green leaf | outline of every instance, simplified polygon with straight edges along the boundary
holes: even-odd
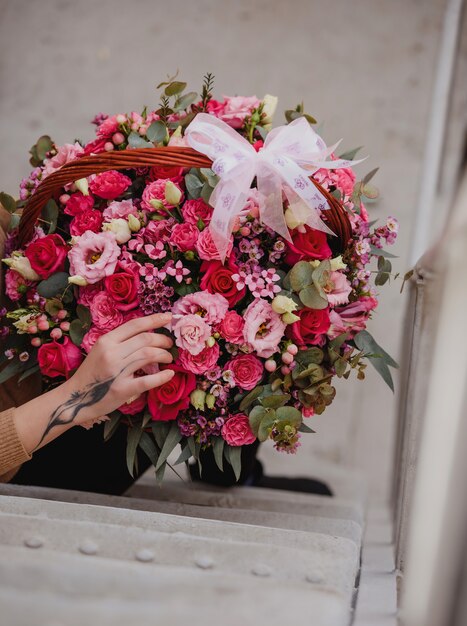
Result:
[[[10,213],[14,213],[16,210],[16,202],[14,198],[8,194],[4,192],[0,192],[0,204]]]
[[[80,319],[76,319],[71,322],[69,330],[69,335],[71,340],[76,346],[80,347],[84,337],[87,332],[82,323]]]
[[[68,287],[68,279],[69,275],[65,272],[59,272],[52,275],[48,278],[40,282],[37,287],[37,291],[42,297],[47,298],[52,298],[55,296],[61,295],[64,290]]]
[[[174,461],[174,465],[180,464],[185,462],[189,460],[190,457],[191,459],[192,454],[189,446],[187,442],[185,446],[182,450],[179,456],[175,462]]]
[[[267,440],[269,436],[270,431],[273,426],[277,421],[277,413],[273,410],[269,410],[264,417],[261,422],[258,429],[258,433],[257,438],[258,436],[259,441],[263,442]],[[281,407],[277,410],[279,410],[285,407]]]
[[[398,365],[390,355],[381,348],[374,339],[369,332],[364,330],[354,336],[354,342],[356,346],[366,357],[393,392],[394,390],[394,386],[392,376],[389,367],[390,366],[398,369]]]
[[[213,189],[210,185],[209,182],[205,182],[201,190],[200,196],[204,201],[207,205],[209,202]]]
[[[167,465],[168,464],[164,463],[155,471],[156,481],[157,485],[158,484],[162,483],[165,472],[165,470]]]
[[[236,480],[238,481],[240,477],[241,471],[241,451],[242,447],[240,446],[233,447],[225,444],[225,456],[230,465],[231,465],[235,475]]]
[[[334,350],[339,351],[345,341],[346,341],[347,337],[347,333],[342,333],[329,342],[329,347]]]
[[[350,160],[354,160],[355,157],[357,153],[361,150],[363,146],[359,146],[359,147],[347,151],[341,154],[338,158],[341,159]]]
[[[290,394],[274,394],[261,399],[261,403],[263,407],[268,408],[276,409],[280,407],[285,405],[291,398]]]
[[[110,420],[106,421],[104,427],[104,431],[103,435],[104,437],[104,441],[108,441],[116,431],[120,423],[122,416],[121,412],[116,411],[110,414]]]
[[[146,135],[149,140],[150,141],[156,144],[163,143],[167,136],[167,127],[162,121],[158,120],[151,123],[151,124],[147,130]]]
[[[319,348],[313,347],[306,350],[299,351],[295,357],[295,360],[299,363],[307,365],[311,363],[319,364],[323,361],[324,355],[323,351]]]
[[[158,461],[156,467],[156,471],[160,468],[162,464],[166,461],[168,457],[173,450],[180,441],[182,437],[182,435],[179,429],[176,420],[170,424],[170,429],[164,442],[162,447]]]
[[[147,141],[137,133],[133,131],[128,135],[128,143],[131,148],[145,148],[149,147],[152,148],[154,147],[153,143]]]
[[[378,172],[379,168],[379,167],[372,169],[368,174],[367,173],[364,177],[361,182],[365,185],[370,182],[370,181],[375,175]]]
[[[258,432],[261,422],[267,414],[267,409],[261,406],[256,406],[249,412],[249,422],[253,433],[257,436]]]
[[[313,282],[313,268],[308,261],[300,261],[290,270],[289,275],[290,283],[291,287],[295,292],[299,292],[309,285]]]
[[[195,441],[193,437],[192,436],[187,439],[187,442],[190,449],[192,456],[197,460],[199,460],[200,450],[200,444],[196,442]]]
[[[225,444],[225,440],[221,437],[214,437],[213,440],[213,453],[216,464],[221,472],[223,470],[223,453]]]
[[[370,245],[370,250],[373,255],[377,256],[381,256],[387,258],[399,258],[395,255],[384,250],[380,249],[373,245]]]
[[[197,199],[200,197],[201,191],[204,185],[204,182],[198,178],[199,177],[192,173],[188,173],[185,177],[185,183],[187,191],[191,199]]]
[[[18,379],[18,383],[20,383],[27,378],[32,375],[41,370],[38,364],[36,364],[24,371]]]
[[[316,382],[322,379],[324,374],[322,367],[321,366],[313,363],[309,363],[306,369],[302,371],[293,378],[296,380],[301,380],[305,378],[310,378],[312,382]]]
[[[78,304],[76,308],[76,312],[78,317],[81,321],[84,326],[90,327],[92,320],[91,314],[89,308],[81,304]]]
[[[138,445],[142,434],[142,430],[137,427],[133,427],[128,430],[127,438],[126,461],[128,470],[131,476],[134,477],[134,473],[136,462],[136,454]]]
[[[198,99],[199,95],[195,92],[188,92],[179,98],[177,102],[175,108],[174,106],[175,111],[180,111],[185,110]]]
[[[56,229],[59,213],[59,209],[57,204],[54,199],[50,199],[46,204],[42,211],[41,216],[44,221],[48,224],[48,234],[54,233]]]
[[[316,432],[308,426],[307,426],[303,421],[298,429],[299,432],[307,433],[311,433],[315,434]]]
[[[164,422],[156,421],[151,424],[152,431],[157,444],[161,450],[167,437],[171,426],[169,422]]]
[[[294,407],[288,406],[284,406],[277,409],[276,414],[278,420],[282,421],[286,421],[293,425],[298,426],[302,421],[302,415],[300,411]]]
[[[187,85],[187,83],[186,82],[176,81],[172,81],[166,86],[164,91],[165,95],[169,97],[172,96],[177,95],[183,92]]]
[[[144,452],[154,466],[156,466],[158,459],[159,454],[159,450],[154,441],[147,432],[142,431],[141,438],[139,442],[139,446]]]
[[[345,373],[347,369],[347,361],[344,360],[346,359],[338,358],[334,363],[334,369],[335,367],[336,374],[339,378],[343,376]]]
[[[364,184],[361,190],[362,195],[366,197],[365,198],[370,200],[374,200],[379,197],[379,191],[375,186],[367,184]]]
[[[36,152],[38,159],[42,162],[46,157],[48,152],[52,149],[53,145],[51,138],[47,135],[42,135],[38,140],[35,146]]]
[[[300,291],[299,294],[300,299],[304,306],[312,309],[316,309],[320,310],[325,309],[328,305],[328,301],[320,295],[315,285],[310,286],[305,288]]]
[[[263,386],[258,386],[249,392],[242,400],[239,406],[241,412],[243,412],[247,410],[263,392],[264,388]]]

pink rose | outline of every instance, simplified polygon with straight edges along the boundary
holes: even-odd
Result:
[[[90,308],[93,323],[100,329],[107,332],[117,327],[123,323],[123,313],[116,307],[116,303],[106,292],[102,291],[97,294],[94,299]]]
[[[78,293],[77,302],[87,307],[90,306],[96,294],[104,289],[104,281],[99,282],[82,287],[76,287]]]
[[[124,193],[132,183],[131,179],[123,174],[115,170],[109,170],[96,175],[89,185],[91,192],[101,198],[109,200],[113,200]]]
[[[104,218],[104,220],[109,222],[113,219],[118,219],[120,218],[125,219],[131,214],[135,216],[138,214],[136,206],[135,206],[130,198],[126,200],[118,201],[113,201],[104,209],[102,214]]]
[[[172,329],[176,339],[176,345],[180,348],[189,352],[195,356],[202,352],[206,346],[206,341],[212,336],[211,327],[207,324],[203,318],[195,314],[190,314],[181,316],[175,316]]]
[[[330,276],[327,284],[324,288],[330,305],[333,306],[342,305],[347,303],[349,299],[349,295],[352,290],[352,288],[349,282],[343,273],[338,271],[330,272]]]
[[[94,198],[90,195],[86,196],[79,192],[71,194],[65,205],[64,213],[68,215],[75,216],[84,211],[92,209],[94,205]]]
[[[159,179],[147,185],[143,192],[142,197],[141,208],[150,212],[152,212],[163,209],[169,209],[174,208],[175,205],[168,203],[165,197],[165,194],[167,179]],[[150,202],[154,200],[161,203],[161,209],[154,207]],[[177,188],[182,192],[180,186],[174,183]],[[183,192],[179,201],[183,202]]]
[[[196,245],[197,251],[201,259],[206,260],[221,260],[219,252],[215,244],[211,233],[209,228],[205,228],[204,230],[200,232]],[[229,246],[226,253],[226,257],[230,256],[232,250],[233,242],[233,237],[230,240]]]
[[[197,225],[200,219],[204,224],[205,226],[209,225],[214,209],[200,198],[199,199],[187,200],[182,207],[182,214],[185,222],[192,224]]]
[[[223,338],[228,342],[236,344],[244,344],[244,319],[235,311],[231,310],[226,313],[219,327],[219,331]]]
[[[101,329],[96,326],[92,326],[89,330],[84,336],[82,341],[81,346],[88,354],[96,342],[102,335],[107,332]]]
[[[200,233],[198,229],[195,225],[188,223],[175,224],[169,239],[169,243],[182,252],[185,252],[190,250],[194,250],[196,242]]]
[[[5,286],[6,294],[9,299],[14,302],[18,301],[27,290],[34,282],[24,279],[22,275],[17,272],[13,270],[7,270],[5,277]]]
[[[212,325],[219,324],[223,319],[228,310],[229,306],[228,301],[224,297],[219,294],[212,294],[206,291],[200,291],[188,295],[181,298],[174,303],[172,310],[173,316],[182,316],[190,314],[200,314],[208,324]]]
[[[55,273],[64,271],[67,252],[67,245],[60,235],[53,233],[34,240],[25,248],[25,255],[29,261],[32,269],[44,280]]]
[[[105,145],[107,142],[107,138],[98,138],[94,140],[87,143],[84,149],[84,155],[87,156],[93,154],[98,154],[105,151]]]
[[[224,109],[218,117],[233,128],[238,129],[242,127],[245,119],[247,117],[251,114],[252,110],[256,108],[260,105],[260,100],[254,96],[250,97],[238,96],[233,97],[224,97]]]
[[[231,359],[225,366],[224,370],[228,370],[232,371],[234,383],[243,390],[251,390],[256,386],[263,376],[264,370],[262,363],[258,358],[251,354],[242,354]]]
[[[141,393],[136,399],[129,403],[125,403],[117,408],[120,412],[126,415],[133,415],[137,414],[141,412],[145,409],[147,401],[147,393]]]
[[[62,376],[68,378],[70,374],[73,370],[77,369],[83,360],[83,356],[80,349],[72,343],[69,337],[64,337],[63,343],[54,342],[42,344],[38,351],[38,362],[42,375],[52,378]]]
[[[115,237],[111,232],[97,233],[88,231],[76,239],[77,240],[68,254],[71,275],[78,275],[82,277],[90,284],[96,283],[103,278],[110,275],[114,272],[120,253],[120,248],[116,241]]]
[[[42,174],[42,180],[43,180],[52,173],[56,171],[67,163],[76,160],[85,153],[81,145],[77,141],[73,144],[65,144],[59,147],[56,155],[49,159],[46,159],[44,168]]]
[[[221,115],[225,108],[225,103],[212,99],[207,103],[206,109],[208,113],[218,117]],[[202,102],[198,105],[201,106]]]
[[[80,236],[86,231],[99,232],[101,229],[103,221],[103,217],[100,211],[93,209],[88,209],[77,214],[70,223],[70,234],[74,236]]]
[[[256,298],[248,307],[245,312],[244,317],[245,324],[244,331],[244,337],[246,341],[256,353],[259,357],[268,358],[277,351],[280,342],[283,336],[286,325],[282,320],[280,315],[274,312],[269,302],[261,298]]]
[[[196,355],[193,355],[186,350],[179,350],[178,361],[185,370],[196,374],[201,375],[214,368],[218,361],[220,354],[219,344],[215,343],[213,347],[206,347],[203,351]]]
[[[251,429],[249,422],[249,418],[244,414],[240,413],[231,416],[224,424],[222,428],[222,436],[227,443],[232,446],[240,446],[252,444],[256,439],[256,438]]]

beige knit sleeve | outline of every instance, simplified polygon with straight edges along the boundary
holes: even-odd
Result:
[[[25,449],[18,435],[13,417],[14,408],[11,408],[0,413],[0,482],[7,482],[14,476],[20,465],[32,457]]]

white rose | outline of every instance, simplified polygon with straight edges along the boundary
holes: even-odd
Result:
[[[263,120],[263,126],[267,129],[265,130],[270,130],[272,123],[274,114],[277,107],[278,97],[268,94],[263,97],[263,114],[266,114],[266,116]]]

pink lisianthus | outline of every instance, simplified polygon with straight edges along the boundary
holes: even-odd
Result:
[[[175,342],[178,347],[187,351],[194,356],[198,355],[205,349],[207,340],[212,336],[211,328],[201,316],[194,314],[179,316],[175,316],[172,325],[172,331],[175,336]]]
[[[262,362],[255,356],[251,354],[243,354],[233,358],[225,365],[224,370],[230,370],[233,375],[233,379],[235,384],[242,389],[247,390],[251,390],[256,386],[263,376],[264,372],[264,368]]]
[[[56,155],[49,159],[46,159],[44,168],[42,174],[42,180],[43,180],[52,173],[56,171],[66,164],[77,159],[84,154],[84,150],[78,142],[73,143],[75,144],[65,144],[59,147]]]
[[[85,211],[92,209],[94,205],[94,198],[90,195],[86,196],[79,192],[71,194],[65,205],[64,213],[68,215],[75,216]]]
[[[238,129],[242,127],[245,119],[247,117],[251,114],[252,110],[256,108],[260,105],[260,100],[254,96],[249,97],[239,96],[233,97],[224,97],[223,110],[217,116],[233,128]]]
[[[86,231],[91,231],[96,233],[100,231],[102,227],[103,219],[102,213],[100,211],[93,209],[87,209],[77,214],[70,223],[70,234],[73,236],[80,236]]]
[[[211,232],[209,228],[206,228],[200,232],[196,245],[196,249],[201,259],[206,260],[221,260],[219,252],[214,242]],[[229,257],[231,253],[233,245],[233,238],[231,238],[229,244],[225,257]]]
[[[81,343],[81,346],[88,354],[92,348],[95,344],[98,339],[107,332],[96,326],[92,326],[86,334],[85,334]]]
[[[200,232],[197,227],[198,226],[188,223],[180,223],[175,225],[169,239],[169,243],[181,252],[191,251],[195,249],[195,245],[199,236]]]
[[[347,303],[352,289],[351,285],[343,273],[338,271],[332,271],[327,284],[324,288],[329,304],[333,306],[343,305]]]
[[[131,179],[123,174],[115,170],[109,170],[96,175],[89,185],[91,192],[101,198],[109,200],[113,200],[124,193],[132,183]]]
[[[135,216],[138,214],[136,206],[133,203],[131,199],[127,199],[129,200],[115,201],[110,202],[108,206],[104,209],[102,214],[104,219],[109,222],[114,219],[118,219],[121,218],[125,219],[131,214]]]
[[[243,317],[233,310],[229,310],[225,315],[219,327],[219,331],[222,337],[228,342],[236,344],[244,344],[244,322]]]
[[[375,309],[378,303],[376,299],[372,297],[363,297],[356,301],[342,307],[338,307],[331,312],[330,317],[331,324],[327,333],[331,339],[347,331],[351,337],[366,328],[367,322],[371,311]]]
[[[257,439],[251,429],[248,416],[242,413],[239,413],[231,416],[224,424],[222,427],[222,437],[230,446],[240,446],[252,444]]]
[[[175,205],[169,203],[166,199],[166,189],[167,179],[159,179],[147,185],[143,192],[141,206],[142,209],[150,212],[167,209],[172,209]],[[183,202],[183,193],[179,185],[174,183],[181,193],[180,202]],[[155,201],[156,207],[150,202]]]
[[[268,358],[277,351],[280,342],[283,336],[286,325],[282,320],[280,315],[274,312],[270,303],[262,298],[258,298],[248,306],[245,312],[244,317],[245,324],[244,331],[245,342],[250,345],[259,357]]]
[[[27,280],[19,273],[13,270],[8,270],[5,275],[5,286],[6,294],[9,299],[14,302],[18,301],[27,290],[34,282]]]
[[[115,328],[123,323],[123,314],[116,306],[116,302],[104,291],[97,293],[90,308],[93,323],[101,330],[106,332]]]
[[[176,301],[173,306],[172,310],[173,316],[184,316],[190,314],[199,314],[208,324],[213,325],[219,324],[223,319],[228,310],[229,306],[228,301],[224,297],[219,294],[212,294],[206,291],[199,291],[185,296]]]
[[[216,366],[219,358],[220,352],[219,344],[215,343],[213,347],[207,347],[198,354],[197,355],[193,355],[186,350],[179,350],[178,361],[185,370],[194,373],[192,374],[202,375],[211,370]]]
[[[71,275],[77,275],[83,277],[89,285],[95,283],[104,278],[110,275],[114,272],[120,253],[120,248],[116,241],[115,237],[111,232],[97,233],[87,231],[77,239],[68,254]]]
[[[210,222],[214,209],[200,198],[198,199],[187,200],[182,207],[182,214],[185,221],[196,226],[200,220],[207,226]]]

